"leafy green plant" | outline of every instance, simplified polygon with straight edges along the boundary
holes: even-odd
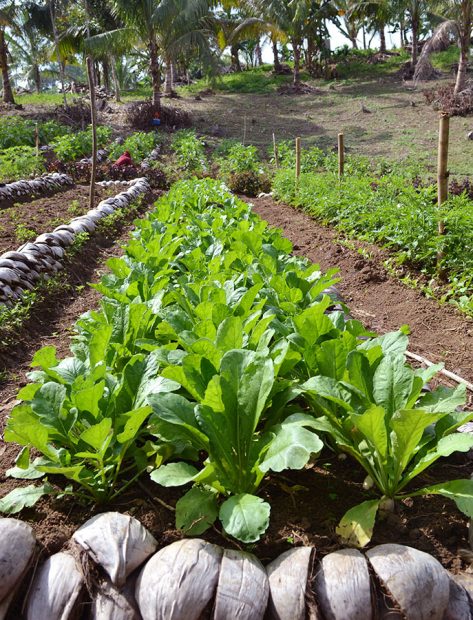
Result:
[[[26,146],[16,146],[0,151],[0,182],[7,182],[25,178],[31,175],[37,175],[45,172],[45,164],[43,158],[37,156],[35,148]]]
[[[151,474],[153,480],[165,486],[179,486],[193,481],[194,485],[179,501],[176,507],[176,523],[188,534],[199,534],[208,529],[218,515],[226,532],[244,542],[256,542],[269,524],[270,506],[255,494],[266,472],[302,468],[312,455],[317,455],[322,448],[322,443],[315,433],[309,431],[314,419],[301,413],[296,413],[286,418],[282,423],[272,422],[270,412],[271,400],[288,385],[283,382],[278,384],[274,362],[264,349],[258,352],[233,349],[223,355],[218,374],[210,368],[203,367],[203,375],[195,368],[187,374],[193,392],[200,395],[198,405],[177,394],[153,395],[148,398],[155,414],[150,418],[150,429],[159,439],[174,446],[176,451],[204,452],[207,456],[200,470],[182,461],[161,466]],[[217,498],[221,494],[226,498],[218,508]]]
[[[171,147],[174,152],[178,166],[186,173],[197,174],[202,174],[206,172],[207,168],[207,161],[203,142],[198,138],[193,130],[184,129],[176,132],[172,140]]]
[[[129,152],[133,161],[139,162],[149,155],[150,153],[156,145],[158,140],[155,132],[136,132],[126,138],[123,144],[114,144],[111,149],[109,155],[109,160],[114,161],[125,151]]]
[[[51,145],[59,160],[66,162],[73,161],[81,157],[90,156],[92,151],[92,135],[91,128],[87,130],[61,136],[56,139]],[[97,139],[98,147],[102,148],[106,146],[110,139],[112,131],[109,127],[99,126],[97,129]]]
[[[361,343],[346,356],[338,350],[333,367],[340,369],[330,375],[312,377],[302,387],[313,412],[318,416],[314,427],[326,434],[336,449],[345,452],[357,460],[367,473],[366,487],[375,486],[381,495],[381,499],[370,499],[349,510],[339,523],[338,533],[350,543],[363,546],[369,542],[378,509],[391,505],[393,501],[418,495],[439,494],[454,500],[460,510],[473,518],[473,480],[456,480],[412,489],[411,482],[439,459],[458,451],[467,452],[473,445],[473,435],[466,433],[455,433],[456,429],[473,418],[473,413],[458,410],[465,402],[465,387],[460,385],[455,389],[439,388],[430,392],[423,392],[423,386],[439,371],[439,366],[415,370],[405,364],[405,354],[409,338],[402,332],[395,332]]]
[[[0,150],[13,147],[30,146],[35,146],[35,138],[36,126],[38,129],[38,135],[40,144],[45,145],[55,138],[68,133],[69,128],[60,124],[53,120],[45,121],[36,123],[35,121],[22,118],[18,116],[6,116],[0,119]]]
[[[29,241],[33,240],[37,236],[37,232],[33,229],[29,228],[25,223],[19,223],[15,228],[14,234],[17,240],[18,241],[23,243]]]

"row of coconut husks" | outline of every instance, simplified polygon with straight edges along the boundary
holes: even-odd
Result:
[[[97,207],[89,211],[84,215],[73,219],[68,224],[60,225],[50,233],[41,234],[35,241],[24,244],[16,251],[8,251],[0,256],[0,303],[11,306],[21,297],[25,290],[32,290],[37,282],[42,278],[46,279],[63,268],[62,262],[68,246],[72,245],[77,235],[84,232],[91,233],[95,230],[97,223],[100,219],[113,213],[116,209],[126,207],[141,195],[147,193],[150,189],[147,179],[143,177],[128,182],[129,188],[114,196],[100,202]]]
[[[466,620],[472,618],[470,594],[432,556],[409,547],[392,544],[379,545],[364,554],[354,549],[345,549],[331,553],[318,562],[314,547],[297,547],[284,553],[265,568],[254,555],[242,551],[225,549],[200,539],[182,539],[157,551],[157,541],[137,519],[110,511],[92,518],[76,531],[64,550],[48,558],[33,571],[36,545],[31,526],[21,521],[10,518],[0,519],[0,619],[7,618],[34,620],[67,620],[78,617],[99,620],[263,620],[370,620],[376,618],[402,618],[410,620]],[[25,596],[22,611],[19,599]],[[6,613],[13,600],[10,616]]]
[[[74,184],[73,179],[66,174],[58,173],[47,174],[30,180],[21,180],[0,186],[0,207],[4,203],[22,199],[37,195],[54,193],[73,186]]]

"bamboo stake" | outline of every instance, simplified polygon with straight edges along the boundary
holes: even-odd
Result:
[[[473,391],[473,384],[456,374],[452,372],[442,368],[439,372],[450,379],[458,383],[464,384],[468,390]],[[406,356],[412,359],[424,364],[429,367],[434,365],[434,363],[423,357],[419,355],[413,353],[409,351],[406,351]]]
[[[96,113],[95,87],[94,80],[94,68],[92,59],[89,55],[87,58],[87,70],[89,87],[92,128],[92,165],[90,182],[89,203],[89,208],[94,209],[95,191],[95,185],[97,161],[97,133],[96,128],[97,124]]]
[[[247,124],[247,117],[245,113],[244,117],[243,134],[243,145],[247,144],[246,143]]]
[[[339,132],[338,137],[338,176],[340,181],[343,177],[344,171],[344,165],[345,161],[344,150],[344,134]]]
[[[449,131],[449,115],[441,112],[439,124],[438,162],[438,175],[437,179],[438,187],[438,207],[441,207],[448,197],[448,178],[449,174],[447,169],[448,161]],[[443,276],[440,265],[443,258],[443,251],[440,249],[437,256],[437,268],[440,276]],[[445,233],[445,224],[443,219],[439,219],[438,226],[438,234],[442,237]]]
[[[279,169],[279,163],[278,150],[275,135],[274,131],[272,135],[273,141],[273,146],[274,158],[276,169]]]
[[[298,181],[300,176],[301,168],[301,138],[297,137],[295,141],[296,166],[295,174],[296,180],[296,184]]]
[[[35,143],[36,151],[36,155],[38,158],[40,153],[39,146],[39,133],[38,124],[36,121],[35,126]]]

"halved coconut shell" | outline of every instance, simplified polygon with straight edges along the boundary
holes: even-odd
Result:
[[[368,564],[362,553],[355,549],[344,549],[332,553],[324,557],[317,573],[314,585],[316,599],[324,618],[328,620],[371,620],[373,616],[371,600],[371,585]]]
[[[101,584],[100,590],[92,602],[91,617],[92,620],[142,620],[133,594],[133,590],[128,588],[128,585],[121,591],[107,581]]]
[[[155,552],[157,546],[157,542],[144,526],[135,518],[115,512],[108,512],[96,516],[90,519],[74,533],[72,538],[87,551],[95,562],[104,568],[113,584],[119,587],[123,586],[129,574]]]
[[[240,551],[224,549],[215,600],[213,620],[226,620],[230,618],[237,620],[262,620],[266,611],[269,593],[269,581],[265,570],[261,563],[254,555]]]
[[[32,528],[27,524],[19,520],[12,518],[0,518],[0,603],[12,596],[17,586],[20,582],[30,563],[33,557],[36,541]],[[0,612],[0,618],[4,617]]]
[[[393,599],[399,606],[401,611],[406,617],[421,620],[442,620],[448,605],[450,592],[450,580],[447,572],[437,560],[428,554],[413,548],[396,544],[382,544],[368,551],[366,555],[378,577]]]
[[[449,574],[450,583],[449,602],[442,620],[472,620],[472,602],[466,589],[461,584],[461,579],[459,582]],[[471,581],[473,581],[472,577],[470,576]]]
[[[83,596],[85,582],[81,571],[72,555],[64,552],[60,552],[48,558],[38,571],[31,587],[27,602],[26,616],[28,620],[68,620],[75,617]]]
[[[135,595],[143,620],[199,620],[201,615],[213,600],[218,581],[222,551],[220,547],[199,539],[185,539],[176,542],[158,551],[146,564],[138,578]]]
[[[311,570],[311,559],[314,551],[314,547],[298,547],[286,551],[266,567],[270,587],[268,611],[269,620],[306,620],[306,593]]]

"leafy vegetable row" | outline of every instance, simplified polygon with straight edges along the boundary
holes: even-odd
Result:
[[[423,387],[435,371],[413,370],[404,363],[407,338],[402,331],[375,338],[358,321],[348,320],[343,308],[326,293],[335,282],[333,271],[323,275],[317,266],[290,254],[292,245],[277,230],[271,229],[218,182],[209,180],[181,182],[156,204],[156,210],[139,224],[123,258],[109,261],[110,271],[97,287],[103,295],[101,310],[88,313],[79,320],[70,358],[59,361],[52,346],[39,350],[32,363],[41,369],[30,374],[32,382],[19,392],[20,404],[11,412],[4,438],[24,446],[10,475],[27,479],[60,473],[74,483],[61,491],[96,501],[110,501],[147,469],[155,482],[165,486],[193,485],[176,504],[176,523],[188,534],[202,534],[218,517],[226,532],[245,542],[257,541],[269,524],[270,506],[257,493],[267,472],[303,468],[323,447],[322,438],[329,447],[349,454],[363,466],[379,495],[349,512],[341,522],[339,533],[361,546],[368,540],[380,502],[405,497],[407,484],[440,457],[473,447],[473,436],[453,432],[473,415],[456,410],[464,401],[463,389],[423,392]],[[410,495],[436,492],[453,498],[465,513],[473,517],[473,481],[463,480],[411,491]],[[40,486],[18,489],[0,501],[0,509],[11,513],[55,488],[47,481]],[[43,456],[30,458],[30,448],[35,448]]]

